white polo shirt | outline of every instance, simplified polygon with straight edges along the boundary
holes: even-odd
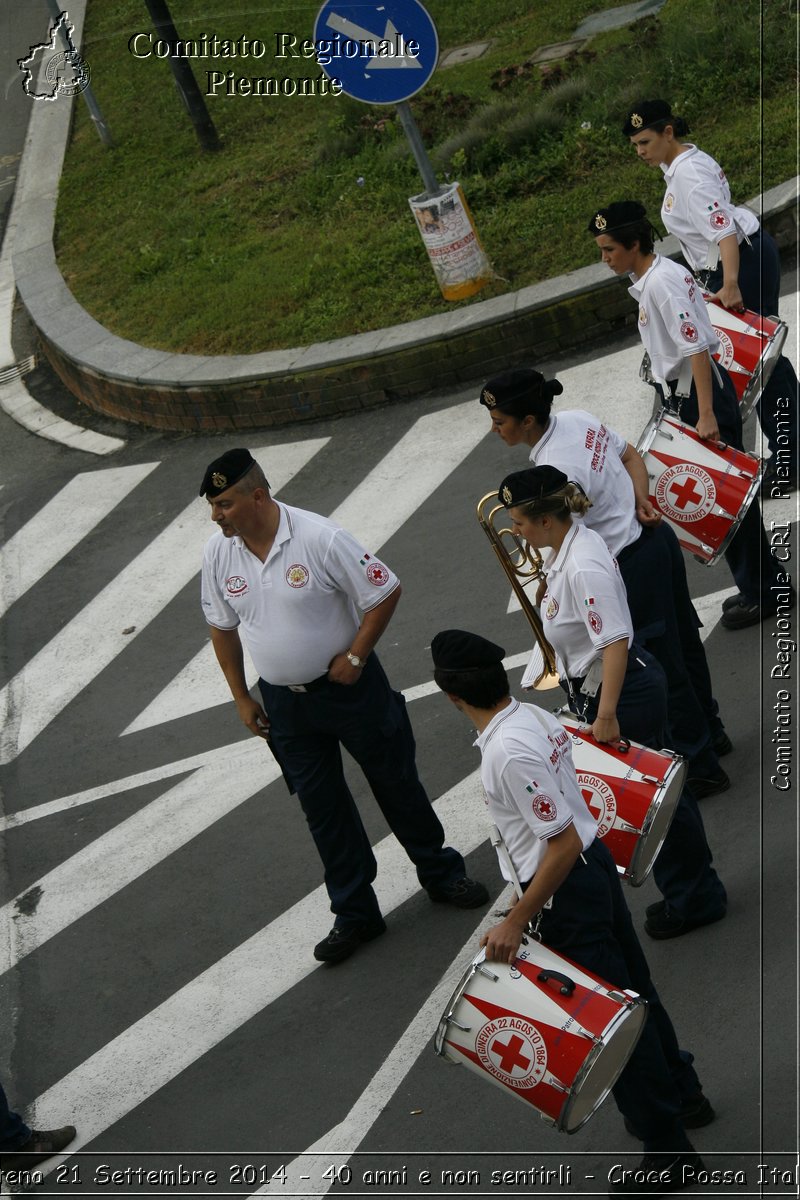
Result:
[[[585,851],[596,836],[597,822],[583,798],[575,774],[569,736],[555,716],[514,699],[507,707],[497,714],[475,741],[482,754],[481,775],[491,817],[500,832],[520,881],[526,883],[532,879],[541,862],[549,839],[573,824]],[[501,872],[510,883],[508,868],[502,856],[498,855]]]
[[[689,148],[677,155],[671,164],[661,164],[666,189],[661,211],[662,220],[668,231],[677,237],[687,260],[695,271],[716,267],[719,260],[718,242],[735,232],[738,243],[759,229],[758,217],[749,209],[731,204],[730,189],[724,171],[712,157],[689,143]]]
[[[583,410],[570,410],[551,415],[545,433],[529,454],[531,463],[552,465],[565,473],[570,481],[577,483],[592,502],[592,508],[582,517],[572,516],[600,534],[613,555],[618,555],[623,548],[635,542],[641,534],[642,528],[636,516],[636,503],[632,480],[621,460],[627,446],[626,440],[600,422],[598,418]]]
[[[307,683],[325,674],[333,657],[347,650],[360,624],[358,609],[366,613],[382,602],[399,585],[399,580],[382,562],[367,552],[350,533],[318,514],[281,504],[278,531],[265,563],[252,553],[238,535],[228,539],[219,531],[206,543],[202,571],[202,607],[208,624],[224,630],[240,628],[254,664],[263,680],[278,685]]]
[[[650,358],[652,374],[662,386],[679,377],[685,359],[705,350],[711,353],[718,351],[719,341],[710,320],[700,285],[684,266],[656,254],[652,265],[640,278],[630,277],[634,281],[628,292],[639,304],[638,331]]]
[[[574,523],[558,552],[552,551],[544,566],[548,584],[540,609],[545,636],[556,652],[559,675],[569,678],[583,677],[607,645],[626,637],[628,646],[633,642],[633,629],[624,585],[617,564],[602,538],[592,530]]]

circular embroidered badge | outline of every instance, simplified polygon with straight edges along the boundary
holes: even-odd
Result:
[[[639,316],[638,321],[640,326],[646,326],[649,320],[648,315],[644,306],[640,306],[639,312]]]
[[[545,794],[539,794],[534,797],[532,804],[532,808],[535,815],[542,821],[551,821],[556,819],[557,813],[556,805],[552,799]]]
[[[232,576],[227,579],[225,584],[227,592],[231,595],[239,595],[243,593],[247,590],[248,585],[246,580],[239,576]]]
[[[593,609],[589,609],[587,613],[587,619],[590,626],[595,634],[599,634],[603,627],[603,623],[599,614]]]
[[[717,230],[729,228],[731,222],[730,218],[725,212],[717,211],[712,213],[709,219],[712,229]]]
[[[546,619],[551,620],[556,616],[559,610],[559,606],[557,601],[554,597],[550,597],[544,613]]]
[[[726,332],[715,327],[715,332],[719,342],[719,356],[718,360],[723,367],[727,369],[734,362],[735,353],[733,344],[730,338]]]
[[[712,509],[716,501],[716,490],[713,478],[703,467],[693,464],[677,464],[665,470],[656,482],[654,498],[659,509],[667,516],[681,524],[689,524],[702,520]]]
[[[687,342],[694,343],[698,342],[698,332],[696,327],[690,321],[683,321],[680,328],[681,335]]]
[[[366,574],[369,582],[375,586],[384,586],[388,581],[390,576],[386,567],[381,563],[377,561],[373,561],[366,566]]]
[[[663,204],[664,209],[667,213],[671,212],[674,205],[674,201],[675,199],[673,193],[667,193]]]
[[[486,1023],[477,1033],[475,1045],[478,1058],[485,1070],[502,1083],[509,1087],[522,1090],[533,1088],[543,1079],[547,1065],[547,1050],[545,1041],[538,1029],[524,1017],[510,1014],[506,1017],[499,1017]]]
[[[286,581],[292,588],[301,588],[307,584],[310,576],[307,568],[302,564],[293,564],[286,570]]]
[[[603,838],[613,826],[617,810],[616,799],[611,789],[605,781],[596,775],[578,771],[577,776],[581,791],[591,813],[598,821],[597,836]]]

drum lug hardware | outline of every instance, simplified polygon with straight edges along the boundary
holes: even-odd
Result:
[[[448,1025],[454,1025],[455,1027],[463,1032],[470,1032],[472,1027],[464,1025],[457,1021],[453,1015],[449,1014],[445,1019]]]
[[[499,976],[486,967],[483,963],[476,968],[478,972],[492,981],[497,983]]]

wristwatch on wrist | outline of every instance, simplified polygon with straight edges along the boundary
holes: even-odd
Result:
[[[363,663],[362,659],[348,650],[346,656],[351,665],[355,668],[363,668]]]

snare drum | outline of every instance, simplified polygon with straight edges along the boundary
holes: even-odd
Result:
[[[730,374],[740,402],[742,419],[747,417],[763,391],[781,354],[788,330],[786,324],[777,318],[762,317],[751,309],[738,313],[726,308],[718,301],[705,294],[708,314],[719,341],[719,351],[711,356]]]
[[[615,988],[541,944],[529,940],[512,965],[485,961],[484,949],[473,960],[450,999],[439,1022],[434,1045],[437,1055],[466,1066],[537,1110],[544,1121],[572,1134],[590,1118],[617,1080],[638,1040],[647,1013],[645,1002],[634,992]]]
[[[648,424],[640,437],[637,448],[645,462],[650,482],[649,496],[651,501],[673,527],[681,545],[707,565],[713,564],[728,546],[752,502],[758,494],[764,469],[763,461],[750,453],[701,439],[694,428],[663,408]]]
[[[598,820],[597,836],[603,840],[623,878],[634,887],[641,885],[648,876],[669,829],[682,791],[686,770],[686,760],[668,750],[655,750],[633,742],[623,742],[621,747],[597,742],[586,725],[566,708],[558,712],[558,719],[571,736],[573,760],[581,792],[591,812]]]

